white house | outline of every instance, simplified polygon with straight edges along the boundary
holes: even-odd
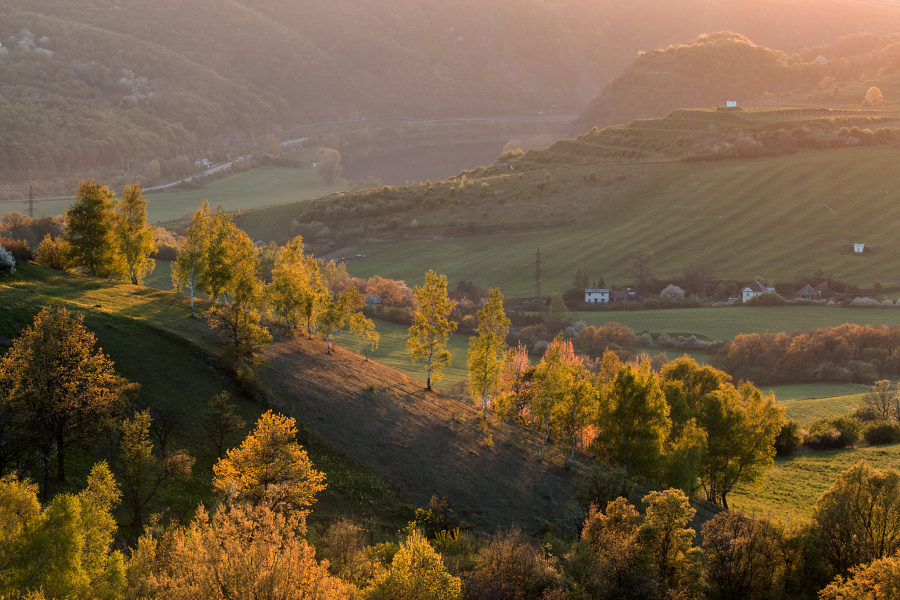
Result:
[[[608,303],[610,300],[610,289],[595,289],[585,289],[585,296],[584,303]]]
[[[857,253],[863,253],[865,248],[865,244],[863,243],[854,243],[854,252]]]
[[[741,290],[742,296],[742,302],[746,302],[750,299],[765,293],[775,293],[775,288],[765,286],[756,281],[754,281]]]
[[[736,108],[737,106],[737,101],[733,100],[727,100],[726,103],[726,107],[729,108]]]

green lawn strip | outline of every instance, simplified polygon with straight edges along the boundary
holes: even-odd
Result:
[[[347,189],[347,182],[340,178],[330,185],[325,185],[313,168],[259,168],[229,176],[210,183],[203,188],[194,190],[146,192],[148,223],[163,222],[181,219],[193,213],[205,200],[209,200],[211,207],[215,208],[221,204],[226,211],[236,211],[316,198]],[[73,200],[66,198],[35,203],[35,217],[52,216],[62,214],[69,208]],[[26,212],[28,207],[18,203],[1,203],[0,214],[13,211]]]
[[[741,487],[730,494],[730,504],[749,514],[755,509],[757,516],[771,514],[773,518],[786,524],[789,517],[792,525],[810,517],[814,506],[819,497],[832,486],[838,474],[851,467],[860,460],[865,460],[874,468],[900,468],[900,444],[808,453],[792,457],[776,459],[775,464],[756,484]]]

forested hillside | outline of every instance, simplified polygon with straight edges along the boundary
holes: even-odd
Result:
[[[857,34],[846,36],[829,45],[815,46],[793,54],[760,45],[742,35],[728,31],[702,36],[689,44],[678,44],[641,55],[594,99],[576,123],[575,132],[582,133],[594,127],[626,123],[634,119],[663,116],[678,108],[725,106],[727,100],[735,100],[739,107],[748,104],[786,106],[875,106],[865,97],[869,88],[877,85],[883,94],[878,106],[896,106],[900,101],[900,34]]]
[[[704,0],[676,3],[646,0],[631,3],[519,0],[513,7],[459,0],[451,2],[395,0],[374,4],[351,0],[334,1],[210,0],[140,2],[136,0],[0,0],[0,174],[8,181],[22,181],[29,169],[40,178],[97,167],[197,155],[262,140],[267,131],[283,131],[297,125],[334,120],[578,112],[641,51],[683,42],[704,33],[726,29],[739,31],[760,43],[794,52],[861,30],[894,30],[900,28],[900,8],[890,5],[844,0],[821,12],[811,0],[796,3]]]

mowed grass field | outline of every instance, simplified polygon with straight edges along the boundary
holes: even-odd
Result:
[[[155,223],[181,219],[192,214],[206,199],[214,209],[220,204],[227,211],[236,211],[316,198],[347,189],[346,181],[338,178],[333,185],[325,185],[313,168],[258,168],[211,182],[202,190],[146,192],[148,223]],[[35,216],[39,217],[63,214],[72,203],[72,199],[62,199],[35,203]],[[20,203],[0,203],[0,214],[16,211],[27,213],[27,205]],[[115,190],[120,196],[121,190]]]
[[[540,247],[543,293],[564,292],[579,267],[593,280],[602,275],[609,286],[629,282],[626,268],[631,252],[639,245],[648,245],[656,255],[656,274],[662,277],[678,277],[685,266],[705,261],[716,269],[717,277],[748,280],[760,275],[772,281],[792,282],[796,276],[821,269],[838,279],[864,284],[896,281],[900,242],[888,224],[900,222],[900,151],[862,149],[813,152],[773,158],[652,164],[619,169],[625,179],[611,186],[583,184],[583,177],[598,171],[600,183],[609,167],[574,167],[551,170],[545,193],[539,196],[529,175],[488,179],[492,193],[482,194],[477,204],[460,209],[458,219],[475,225],[469,230],[459,227],[358,238],[347,252],[366,254],[368,258],[350,265],[351,274],[366,277],[377,274],[419,284],[428,268],[447,275],[450,282],[468,279],[482,285],[500,287],[507,296],[531,296],[535,290],[535,253]],[[859,256],[848,251],[852,243],[865,242],[868,252]],[[420,223],[427,222],[421,211],[415,214]]]
[[[889,468],[900,469],[900,444],[808,453],[786,458],[776,458],[774,466],[755,485],[742,487],[732,493],[729,500],[732,505],[749,514],[755,510],[757,516],[768,515],[786,524],[789,518],[792,525],[797,524],[799,520],[809,518],[819,497],[830,488],[839,474],[861,460],[868,462],[873,468],[880,469]]]

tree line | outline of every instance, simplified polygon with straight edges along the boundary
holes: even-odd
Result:
[[[710,364],[729,373],[734,378],[752,380],[759,386],[790,382],[819,381],[835,381],[871,383],[880,377],[894,377],[900,374],[900,326],[844,324],[836,327],[786,333],[756,333],[739,335],[731,342],[727,342],[713,352]]]

